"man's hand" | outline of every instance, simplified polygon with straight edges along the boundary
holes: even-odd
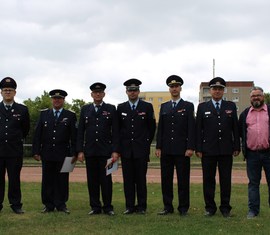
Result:
[[[36,161],[40,161],[41,160],[41,156],[39,155],[34,155],[33,157]]]
[[[155,154],[157,158],[160,158],[161,156],[161,149],[156,149]]]
[[[77,157],[76,156],[72,156],[72,159],[71,164],[72,164],[76,163],[77,159]]]
[[[190,149],[187,149],[185,153],[185,156],[190,157],[194,156],[193,155],[193,153],[194,151]]]
[[[79,160],[82,164],[84,162],[85,156],[84,158],[84,153],[83,152],[79,152],[78,155],[77,160],[78,158],[78,162]]]
[[[202,152],[196,152],[196,156],[199,158],[202,158]]]

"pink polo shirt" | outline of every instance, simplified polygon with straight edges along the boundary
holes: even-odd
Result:
[[[248,113],[246,121],[247,127],[247,147],[251,150],[259,150],[268,149],[269,147],[269,118],[268,113],[267,106],[265,103],[262,108],[259,110],[257,110],[252,107],[250,109]]]

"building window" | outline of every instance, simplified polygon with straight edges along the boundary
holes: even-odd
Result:
[[[224,91],[224,93],[227,93],[227,88],[225,86]]]
[[[160,98],[159,96],[158,101],[160,104],[163,100],[163,98],[161,97]]]
[[[235,97],[235,99],[234,97],[232,101],[235,102],[239,102],[239,97]]]
[[[209,88],[203,88],[203,94],[208,94],[209,92]]]
[[[239,93],[239,89],[237,88],[232,88],[232,93]]]
[[[150,104],[151,103],[153,102],[153,98],[151,96],[149,99]]]

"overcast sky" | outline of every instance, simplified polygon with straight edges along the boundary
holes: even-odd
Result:
[[[89,86],[93,83],[99,81],[107,85],[105,101],[109,103],[117,104],[127,99],[123,82],[130,78],[136,78],[142,80],[141,91],[167,91],[166,78],[175,73],[184,79],[183,90],[181,94],[183,99],[198,103],[199,84],[204,81],[209,81],[213,75],[213,57],[216,61],[215,75],[223,77],[226,81],[254,81],[256,85],[261,86],[269,93],[270,57],[270,13],[270,0],[165,0],[23,0],[0,0],[0,77],[12,76],[18,83],[17,94],[17,101],[22,101],[29,98],[33,99],[42,94],[44,90],[49,91],[56,88],[61,88],[68,92],[67,100],[80,99],[91,102]]]

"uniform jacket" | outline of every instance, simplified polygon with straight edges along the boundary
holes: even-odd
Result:
[[[211,100],[200,104],[198,106],[196,121],[196,152],[201,152],[205,155],[211,156],[216,155],[231,155],[235,151],[240,151],[240,143],[238,127],[238,121],[236,107],[234,103],[230,101],[226,101],[222,100],[220,115],[218,115],[216,110]]]
[[[93,104],[89,104],[82,107],[80,117],[78,129],[77,152],[84,152],[85,157],[98,156],[103,156],[110,157],[112,152],[119,152],[118,148],[119,142],[119,135],[118,122],[116,110],[115,106],[110,104],[103,103],[98,112],[96,112]]]
[[[41,111],[39,119],[35,130],[33,142],[33,155],[41,155],[41,160],[54,161],[63,161],[65,157],[70,156],[76,156],[76,137],[77,133],[76,124],[76,114],[68,110],[63,109],[56,122],[55,119],[54,114],[52,109],[48,109]]]
[[[242,146],[242,150],[244,157],[245,157],[247,149],[247,143],[246,145],[247,135],[247,130],[246,119],[249,111],[251,107],[247,107],[240,115],[239,120],[239,131],[241,139]],[[269,118],[269,134],[270,132],[270,105],[267,105],[268,112]],[[270,142],[270,135],[269,137],[269,144]]]
[[[189,149],[195,150],[195,129],[194,106],[192,103],[185,101],[182,98],[178,103],[176,107],[173,110],[171,101],[165,103],[161,105],[157,135],[157,143],[156,148],[162,150],[162,154],[173,155],[184,155],[186,150]]]
[[[26,106],[14,102],[10,111],[7,111],[2,101],[0,104],[0,158],[5,157],[23,157],[23,140],[27,135],[29,131],[30,126],[30,122],[28,109]]]
[[[154,116],[154,112],[152,104],[139,100],[136,110],[132,111],[128,101],[118,105],[117,111],[119,120],[120,132],[120,149],[121,157],[129,158],[133,155],[134,158],[142,158],[144,157],[149,158],[150,150],[150,146],[155,134],[156,125]]]

